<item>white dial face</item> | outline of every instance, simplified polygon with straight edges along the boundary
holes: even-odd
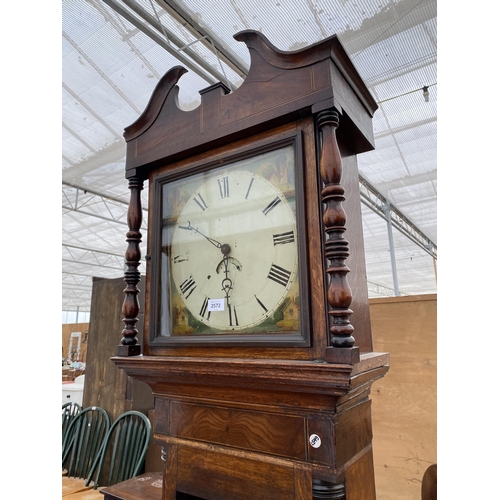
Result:
[[[173,282],[185,306],[196,320],[222,333],[237,332],[260,324],[270,317],[283,302],[296,278],[297,268],[297,241],[295,215],[285,196],[261,175],[245,170],[236,170],[210,174],[208,181],[201,185],[185,204],[178,218],[171,240],[170,265]]]

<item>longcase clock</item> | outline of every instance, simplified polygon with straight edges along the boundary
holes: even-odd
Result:
[[[375,499],[369,388],[388,371],[388,354],[372,352],[356,155],[373,148],[372,118],[376,104],[336,36],[292,53],[278,50],[259,32],[243,31],[234,37],[247,45],[252,60],[244,83],[232,93],[222,82],[201,91],[201,103],[195,110],[183,111],[177,105],[178,81],[187,70],[175,66],[160,80],[142,116],[125,130],[127,145],[126,173],[131,193],[122,340],[113,361],[129,375],[150,384],[155,397],[155,442],[163,448],[164,468],[163,500],[174,500],[178,491],[208,500]],[[147,264],[145,285],[141,285],[139,273],[142,213],[141,193],[146,179],[149,187]],[[138,293],[145,293],[145,345],[137,343]]]

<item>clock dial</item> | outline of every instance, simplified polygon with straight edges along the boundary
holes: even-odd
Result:
[[[297,241],[295,215],[292,208],[283,193],[264,177],[250,170],[236,169],[205,174],[208,180],[199,186],[186,202],[179,215],[171,238],[170,260],[171,278],[184,306],[196,320],[212,328],[214,332],[228,333],[246,330],[262,323],[272,315],[283,302],[296,278],[297,270]]]

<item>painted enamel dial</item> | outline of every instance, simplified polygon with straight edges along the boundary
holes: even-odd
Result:
[[[247,170],[227,170],[207,174],[208,180],[197,189],[187,201],[179,215],[171,238],[170,265],[172,279],[183,303],[195,319],[222,333],[237,332],[260,324],[270,317],[283,302],[295,279],[298,265],[296,224],[294,211],[282,192],[263,176]]]

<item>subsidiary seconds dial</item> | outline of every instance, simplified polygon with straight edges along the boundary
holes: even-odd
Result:
[[[194,192],[180,213],[171,241],[170,266],[173,281],[184,304],[195,319],[222,333],[246,330],[261,323],[271,316],[283,302],[295,279],[297,271],[297,241],[295,215],[284,194],[263,176],[244,170],[212,174],[205,183]]]

